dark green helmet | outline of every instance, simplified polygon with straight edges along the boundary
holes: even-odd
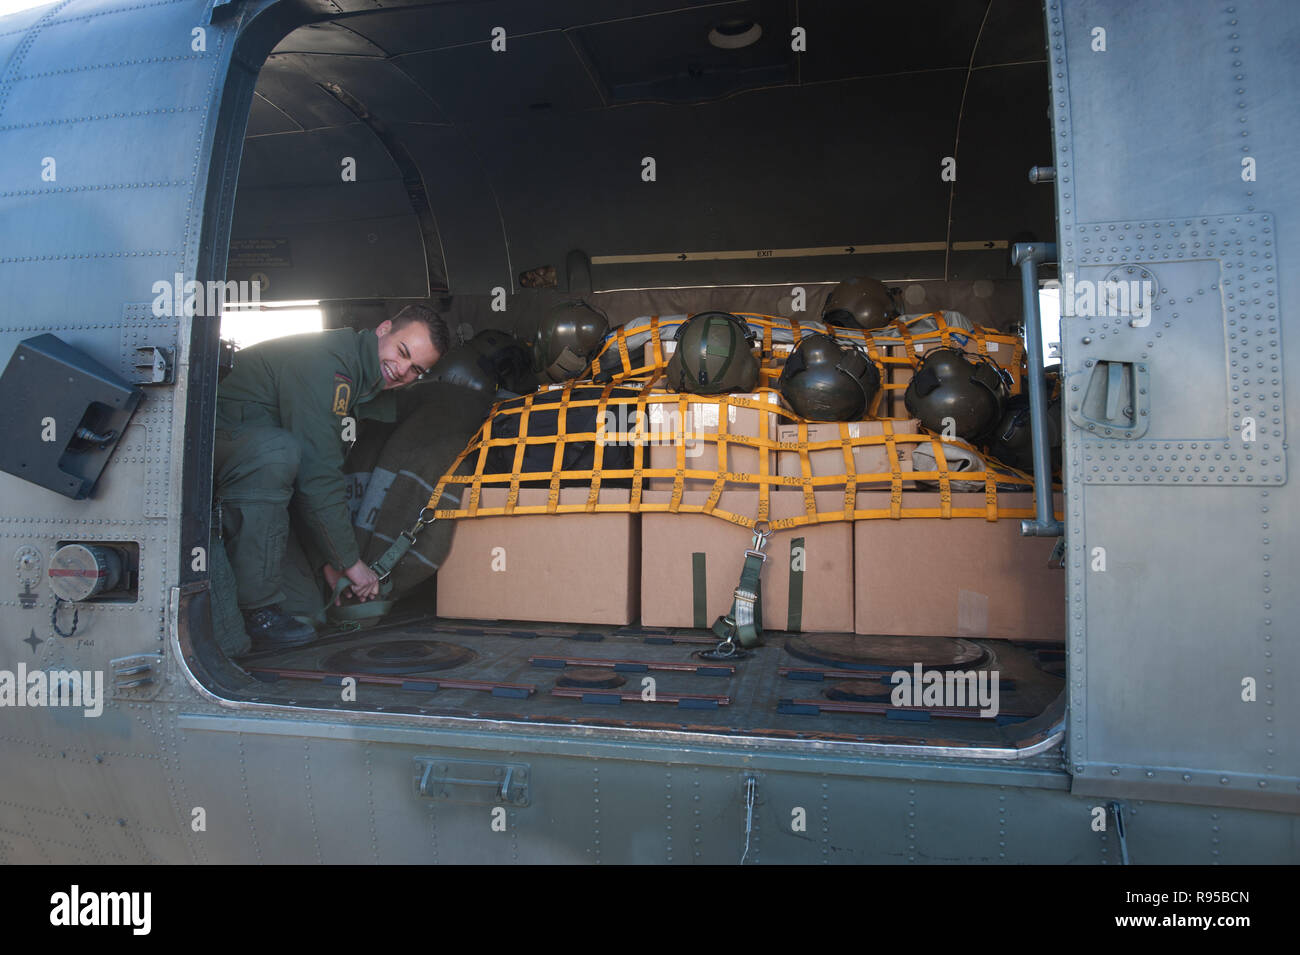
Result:
[[[786,361],[777,386],[792,409],[804,419],[816,421],[858,420],[865,416],[880,388],[881,378],[878,368],[856,347],[841,344],[825,334],[817,333],[804,338]]]
[[[759,366],[752,350],[755,333],[735,315],[719,311],[697,313],[680,326],[675,337],[676,348],[665,370],[669,388],[708,396],[730,392],[752,392],[758,382]]]
[[[1012,397],[1006,402],[1002,416],[990,438],[989,451],[999,461],[1026,472],[1033,472],[1033,460],[1030,406],[1028,394],[1020,394]],[[1050,466],[1054,472],[1060,470],[1062,458],[1062,413],[1059,392],[1059,366],[1055,366],[1058,375],[1053,376],[1051,369],[1047,369],[1047,433]]]
[[[538,381],[531,367],[531,357],[526,343],[506,332],[488,328],[477,333],[466,345],[478,355],[478,366],[491,370],[500,388],[518,395],[530,393],[537,390]]]
[[[928,430],[970,441],[979,441],[999,420],[1007,393],[1006,381],[1000,369],[990,359],[949,348],[936,348],[928,353],[905,391],[904,400],[908,412]]]
[[[823,307],[822,321],[835,326],[874,329],[888,324],[901,313],[890,292],[879,280],[868,278],[858,278],[842,282],[836,286]]]
[[[535,341],[534,359],[536,370],[553,382],[575,378],[589,366],[610,328],[608,320],[604,313],[579,299],[560,303],[549,310],[539,325]]]
[[[494,394],[499,388],[517,395],[529,393],[537,389],[538,383],[531,369],[531,357],[525,343],[504,331],[491,329],[481,331],[466,343],[453,349],[439,361],[430,374],[431,379]]]

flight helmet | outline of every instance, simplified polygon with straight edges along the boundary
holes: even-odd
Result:
[[[1028,393],[1008,398],[1001,417],[990,438],[989,451],[993,457],[1017,469],[1033,473],[1033,460],[1030,406]],[[1054,377],[1049,368],[1047,378],[1047,432],[1050,465],[1053,471],[1060,470],[1062,458],[1062,413],[1059,392],[1059,377]]]
[[[804,338],[787,359],[777,386],[791,408],[804,419],[816,421],[858,420],[866,415],[881,386],[881,377],[878,369],[859,349],[851,345],[842,345],[826,334],[817,333]]]
[[[666,369],[667,384],[675,390],[705,395],[714,395],[730,392],[752,392],[758,382],[759,366],[752,350],[756,336],[746,323],[730,313],[719,311],[697,313],[679,326],[675,337],[676,347]]]
[[[480,331],[467,342],[453,349],[437,363],[430,375],[431,379],[494,394],[499,387],[514,394],[524,394],[537,390],[537,380],[531,369],[531,358],[526,344],[507,332],[489,329]]]
[[[928,430],[957,436],[968,441],[979,441],[999,420],[1007,394],[1006,382],[1000,369],[985,356],[973,355],[951,348],[936,348],[928,353],[903,394],[907,411]],[[944,427],[951,418],[951,428]]]
[[[875,329],[888,324],[901,313],[889,291],[879,280],[869,278],[856,278],[841,283],[835,287],[823,307],[822,320],[828,324],[843,327],[860,327],[866,329]]]
[[[540,323],[535,337],[534,362],[536,370],[553,383],[577,377],[589,366],[610,328],[608,319],[605,314],[580,299],[558,303],[548,311]]]

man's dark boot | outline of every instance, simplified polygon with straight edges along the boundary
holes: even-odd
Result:
[[[252,652],[291,648],[311,642],[317,637],[314,628],[298,621],[284,612],[278,604],[243,612],[246,632],[252,640]]]

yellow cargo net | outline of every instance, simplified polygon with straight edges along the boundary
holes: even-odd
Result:
[[[908,382],[892,372],[918,369],[926,349],[942,345],[989,357],[1009,373],[1011,394],[1021,392],[1024,369],[1024,345],[1018,336],[976,326],[971,330],[949,325],[941,311],[894,320],[889,326],[871,331],[800,323],[796,320],[750,312],[732,312],[757,332],[760,351],[760,388],[775,388],[786,356],[808,332],[822,331],[838,341],[860,344],[881,374],[882,387],[867,415],[875,416],[890,393],[905,391]],[[653,380],[664,372],[669,357],[660,336],[664,328],[676,328],[686,319],[663,321],[658,315],[621,325],[611,333],[583,377],[594,376],[620,384],[638,380]],[[791,331],[793,343],[776,342],[775,330]],[[630,347],[628,338],[649,333],[644,346]],[[933,329],[912,331],[922,323],[935,325]]]
[[[687,395],[654,388],[654,375],[634,395],[612,394],[618,383],[566,382],[557,400],[538,403],[539,396],[555,394],[556,388],[496,405],[486,423],[438,482],[426,507],[439,519],[534,514],[660,512],[708,514],[748,528],[766,520],[774,530],[834,521],[915,518],[1022,518],[1035,516],[1031,477],[1022,472],[988,461],[982,471],[953,471],[946,456],[947,449],[975,450],[967,443],[926,433],[900,433],[901,419],[882,419],[857,425],[878,425],[882,434],[851,434],[853,422],[840,422],[836,439],[810,443],[807,422],[776,403],[777,393],[766,387],[756,397]],[[773,491],[802,490],[803,514],[770,519]],[[843,456],[842,473],[813,477],[809,453],[839,449]],[[734,513],[719,506],[724,490],[758,492],[754,513]],[[855,449],[882,448],[889,468],[873,473],[856,473]],[[553,446],[551,470],[521,473],[528,446]],[[915,481],[937,482],[938,506],[909,506],[906,497]],[[566,452],[576,441],[593,444],[591,468],[563,469]],[[729,433],[733,413],[743,408],[758,412],[757,434]],[[593,408],[594,431],[567,432],[569,410]],[[518,504],[521,485],[542,483],[548,491],[545,504]],[[921,446],[932,448],[935,470],[911,470],[909,450]],[[687,446],[715,450],[717,468],[693,468]],[[555,413],[555,432],[530,434],[530,420],[537,412]],[[606,457],[610,447],[631,447],[632,467],[608,467]],[[797,454],[799,475],[780,475],[773,465],[777,453]],[[860,508],[859,491],[889,491],[888,506]],[[984,491],[981,506],[954,506],[953,493],[972,489]],[[561,486],[576,482],[587,491],[585,501],[560,503]],[[493,449],[506,449],[511,461],[510,471],[489,470],[488,461]],[[492,437],[493,424],[518,415],[517,436]],[[505,504],[488,506],[481,503],[484,488],[506,489]],[[797,425],[797,440],[784,442],[771,438],[778,424]],[[687,481],[707,483],[705,500],[686,500]],[[619,481],[627,500],[600,500],[600,492]],[[732,464],[741,453],[757,463],[757,470],[736,471]],[[834,490],[836,506],[820,510],[818,490]],[[657,446],[672,460],[650,467],[650,451]],[[459,508],[438,507],[446,492],[460,500]],[[646,492],[668,491],[667,500],[645,500]],[[578,387],[591,393],[590,398],[573,394]]]

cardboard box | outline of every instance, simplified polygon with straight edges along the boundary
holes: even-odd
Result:
[[[648,341],[644,344],[641,356],[641,362],[643,366],[651,366],[654,362],[654,354],[653,341]],[[676,342],[670,339],[665,340],[661,339],[660,343],[663,359],[665,366],[675,350]],[[636,353],[631,353],[631,357]]]
[[[718,617],[729,612],[747,551],[752,544],[752,531],[711,515],[658,513],[642,514],[641,613],[643,626],[711,628]],[[853,530],[851,522],[834,522],[779,531],[769,538],[765,551],[768,556],[761,575],[763,630],[796,629],[809,632],[850,632],[853,624]],[[802,491],[778,490],[771,494],[771,518],[791,517],[804,511]],[[758,491],[724,491],[717,506],[733,513],[752,515],[757,512]],[[843,509],[843,493],[821,492],[816,495],[818,510],[835,511]],[[666,492],[645,492],[643,501],[665,503],[672,497]],[[683,496],[683,503],[703,503],[708,495],[697,492]]]
[[[639,609],[640,544],[638,515],[627,513],[568,513],[457,519],[451,549],[437,576],[438,614],[445,617],[623,625],[633,622]],[[518,505],[545,505],[547,489],[520,489]],[[484,488],[480,506],[503,506],[508,492],[504,489]],[[590,492],[583,487],[560,490],[560,504],[584,503]],[[627,490],[602,490],[597,501],[607,503],[630,500]]]
[[[888,472],[890,468],[886,446],[881,444],[854,447],[852,452],[855,472],[859,475]],[[842,447],[808,451],[809,461],[813,477],[844,476],[846,469],[846,459]],[[808,422],[807,430],[809,444],[828,441],[841,441],[840,422]],[[778,472],[782,477],[803,478],[799,451],[778,451]],[[882,425],[877,419],[844,423],[850,437],[881,435],[885,432]],[[777,440],[782,443],[797,443],[799,426],[795,424],[779,424],[777,430]],[[890,421],[894,434],[917,434],[920,423],[914,419]],[[911,443],[897,443],[897,447],[901,469],[906,473],[910,468]],[[841,481],[816,486],[822,488],[844,487],[845,481]],[[888,485],[887,480],[880,483]]]
[[[1056,539],[1021,537],[1019,517],[991,522],[976,518],[906,518],[899,520],[863,520],[855,522],[855,632],[865,634],[1008,638],[1023,641],[1064,642],[1066,620],[1065,571],[1046,566]],[[938,507],[940,496],[937,492],[905,492],[903,507]],[[857,509],[888,508],[889,492],[859,493]],[[984,494],[952,494],[953,507],[984,508]],[[1017,506],[1033,507],[1032,494],[999,495],[1000,500],[1013,499]]]
[[[678,445],[682,447],[684,467],[716,474],[718,470],[718,444],[712,440],[683,438],[685,434],[717,434],[722,406],[711,402],[690,402],[684,419],[676,402],[666,404],[656,403],[648,405],[649,430],[648,459],[650,468],[676,470]],[[728,435],[775,438],[777,422],[787,420],[779,414],[731,405],[726,408]],[[757,447],[727,442],[728,471],[755,474],[760,472],[760,454],[767,453],[769,474],[776,475],[775,452],[761,452]],[[779,396],[774,391],[757,394],[735,395],[731,397],[765,402],[780,408]],[[708,490],[713,484],[713,478],[686,478],[684,486],[687,490]],[[673,478],[649,478],[645,486],[651,490],[672,489]],[[736,482],[736,486],[757,486],[757,482]]]

